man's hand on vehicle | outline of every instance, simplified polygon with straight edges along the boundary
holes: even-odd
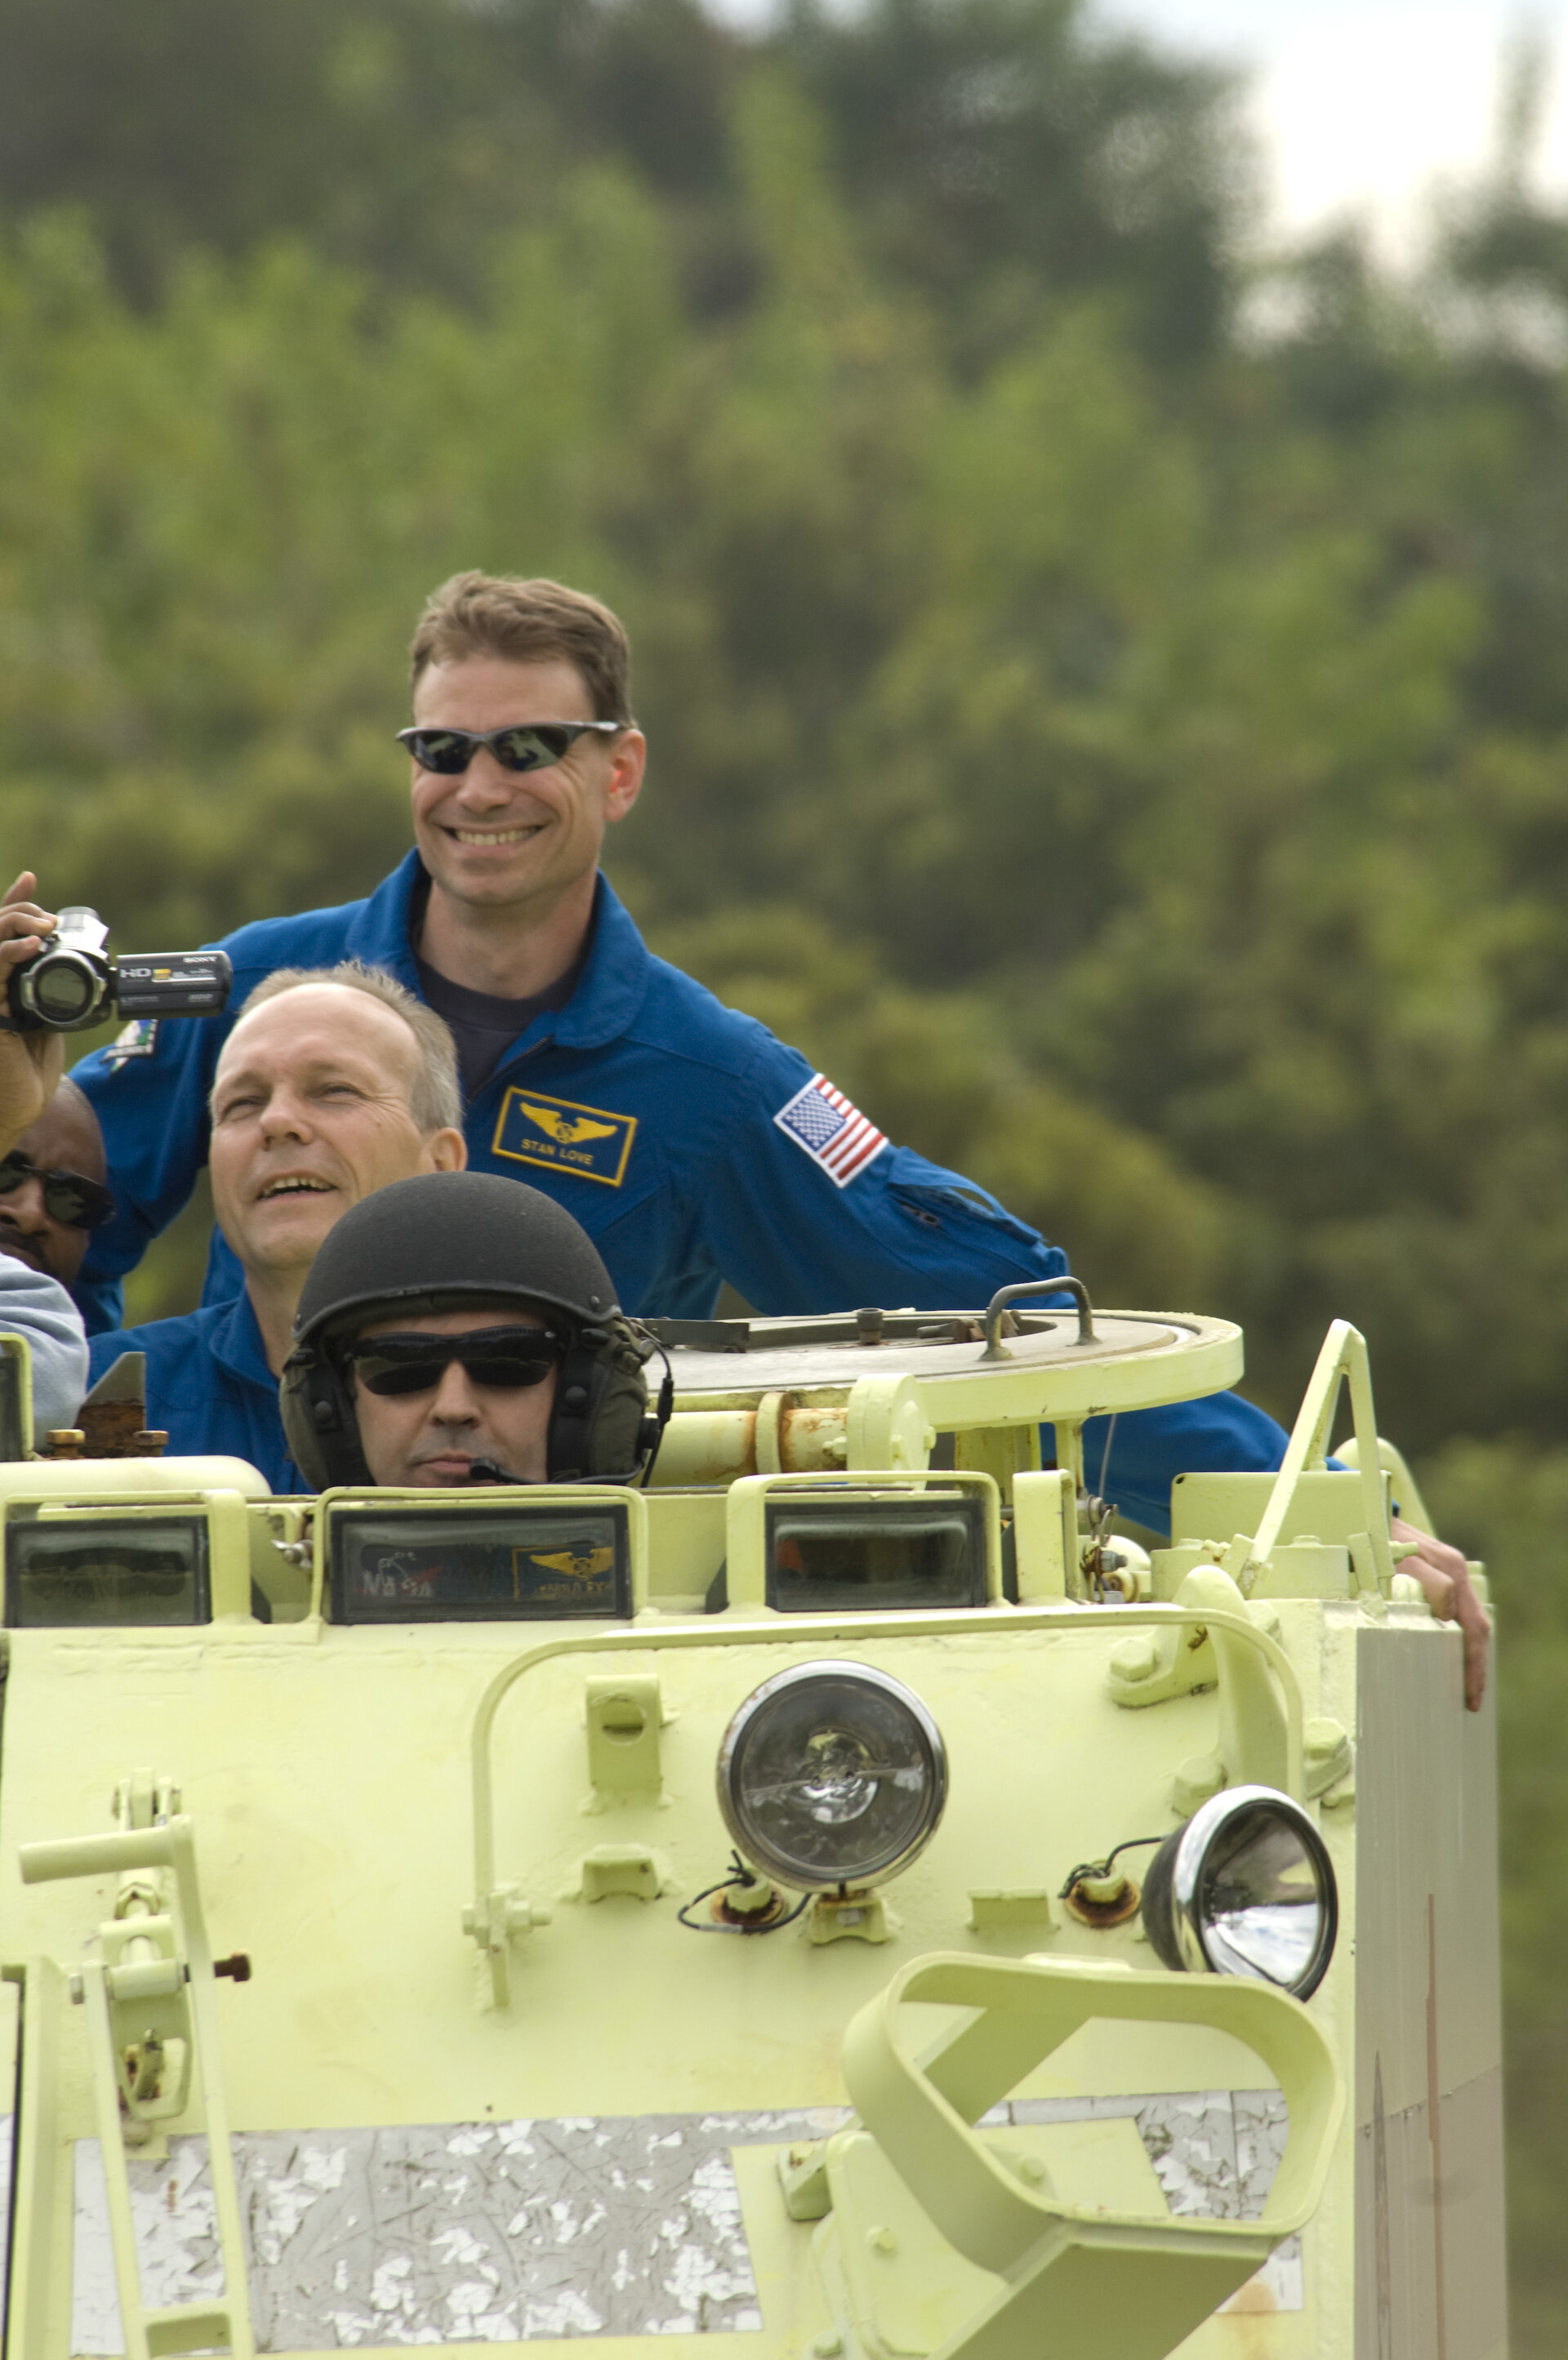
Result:
[[[64,1038],[60,1033],[45,1030],[22,1033],[10,1027],[5,1003],[12,971],[37,954],[56,924],[56,917],[31,899],[38,883],[33,872],[23,871],[0,900],[0,1154],[5,1153],[38,1119],[53,1096],[64,1068]]]
[[[1404,1558],[1399,1569],[1419,1579],[1431,1612],[1438,1620],[1457,1622],[1464,1635],[1465,1702],[1469,1710],[1479,1711],[1485,1694],[1491,1622],[1474,1587],[1466,1560],[1461,1552],[1396,1516],[1390,1527],[1394,1541],[1415,1545],[1415,1553]]]

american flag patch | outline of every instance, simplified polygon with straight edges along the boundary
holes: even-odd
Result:
[[[774,1122],[799,1144],[841,1189],[888,1143],[884,1135],[819,1073],[774,1116]]]

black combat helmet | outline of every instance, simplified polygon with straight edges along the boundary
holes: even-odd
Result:
[[[382,1187],[353,1207],[324,1240],[303,1286],[280,1389],[282,1420],[292,1459],[315,1489],[371,1483],[357,1427],[352,1376],[341,1348],[375,1318],[462,1310],[473,1302],[517,1301],[556,1316],[567,1338],[546,1444],[549,1480],[629,1480],[655,1448],[663,1418],[650,1418],[643,1366],[653,1341],[620,1311],[607,1268],[581,1226],[548,1196],[501,1175],[466,1172],[425,1174]]]

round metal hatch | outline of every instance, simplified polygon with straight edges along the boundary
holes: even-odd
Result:
[[[984,1311],[872,1310],[815,1317],[704,1322],[650,1321],[667,1350],[680,1407],[738,1405],[773,1393],[841,1400],[865,1377],[911,1376],[947,1390],[954,1384],[981,1393],[1034,1379],[1054,1392],[1062,1380],[1075,1396],[1086,1381],[1091,1391],[1174,1400],[1224,1387],[1241,1372],[1241,1333],[1231,1323],[1186,1315],[1020,1309],[999,1320],[994,1304],[989,1315]],[[1163,1365],[1144,1378],[1134,1370],[1153,1358]],[[1122,1383],[1109,1382],[1116,1370],[1126,1371]]]

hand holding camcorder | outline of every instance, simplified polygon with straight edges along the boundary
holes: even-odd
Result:
[[[107,928],[93,909],[76,904],[61,910],[56,928],[32,957],[11,969],[7,985],[7,1013],[13,1028],[24,1032],[69,1032],[87,1028],[115,1013],[125,1019],[202,1016],[223,1011],[233,981],[231,963],[223,951],[111,956],[106,952]]]

